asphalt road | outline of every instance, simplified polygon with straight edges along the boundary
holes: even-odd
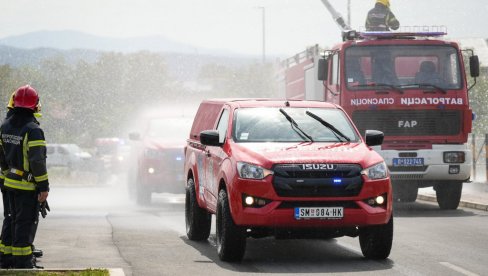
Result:
[[[153,205],[146,207],[140,207],[129,201],[123,179],[114,178],[106,185],[53,184],[49,199],[52,211],[47,218],[41,220],[35,244],[44,250],[45,255],[40,263],[47,269],[64,268],[122,268],[126,275],[219,275],[280,274],[297,275],[301,274],[382,275],[487,275],[488,245],[488,212],[463,209],[452,211],[440,211],[436,204],[425,202],[395,205],[395,224],[393,249],[389,259],[382,261],[365,260],[362,256],[357,238],[340,238],[327,241],[317,240],[299,240],[249,239],[246,254],[242,263],[230,264],[219,261],[216,253],[214,230],[208,242],[193,242],[186,239],[184,219],[184,195],[164,194],[153,194]]]

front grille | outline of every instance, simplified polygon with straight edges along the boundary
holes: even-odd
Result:
[[[288,197],[340,197],[357,196],[362,188],[363,183],[361,175],[362,168],[358,165],[348,164],[333,164],[327,168],[327,166],[310,166],[307,170],[303,164],[280,164],[273,167],[274,174],[273,181],[273,185],[276,192],[279,196]]]
[[[353,112],[352,118],[361,133],[365,133],[365,130],[370,129],[380,130],[387,136],[428,136],[451,135],[459,134],[461,129],[461,112],[457,110],[359,110]]]
[[[428,166],[409,166],[403,167],[403,166],[401,167],[389,167],[389,171],[392,172],[424,172],[427,170]]]
[[[278,207],[278,209],[290,209],[300,207],[340,207],[352,209],[356,209],[360,207],[354,202],[352,201],[283,201]]]
[[[418,180],[423,179],[423,175],[421,174],[390,174],[390,179],[393,180]]]

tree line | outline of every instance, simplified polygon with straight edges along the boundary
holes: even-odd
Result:
[[[21,85],[30,84],[40,93],[42,118],[38,119],[45,131],[48,143],[75,143],[89,148],[95,139],[101,137],[119,137],[125,134],[124,123],[132,120],[142,110],[154,107],[165,107],[188,101],[198,101],[205,98],[224,97],[270,97],[277,96],[274,68],[273,64],[265,64],[250,62],[237,65],[210,63],[202,65],[192,80],[183,80],[174,77],[164,54],[145,51],[127,54],[103,52],[95,62],[79,61],[75,63],[69,62],[62,55],[52,58],[45,59],[41,63],[16,67],[6,64],[0,66],[0,100],[4,101],[5,107],[12,92]],[[187,87],[186,81],[196,83],[196,87]],[[4,117],[6,109],[0,109],[0,114]]]

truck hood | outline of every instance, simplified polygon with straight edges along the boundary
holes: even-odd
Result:
[[[383,160],[379,154],[367,146],[363,143],[307,143],[241,143],[237,144],[233,153],[237,161],[241,161],[251,163],[262,166],[266,168],[270,168],[275,164],[282,163],[348,163],[359,164],[364,168],[375,164]]]

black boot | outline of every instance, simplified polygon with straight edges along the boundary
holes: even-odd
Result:
[[[43,256],[43,251],[40,249],[34,248],[32,251],[33,255],[37,258],[39,258]]]
[[[37,269],[44,269],[44,267],[42,266],[37,265],[37,260],[35,256],[33,254],[32,257],[32,267],[30,268]]]

